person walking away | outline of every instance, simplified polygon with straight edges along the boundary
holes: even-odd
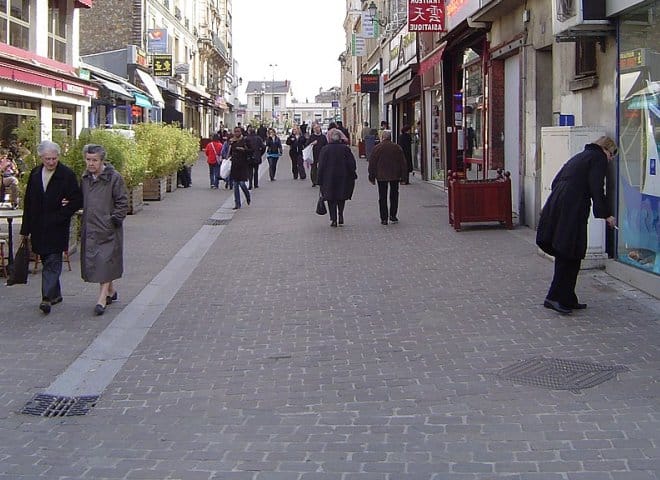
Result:
[[[265,143],[267,139],[268,135],[268,130],[266,126],[262,123],[261,123],[257,130],[257,134],[262,140]]]
[[[40,256],[43,265],[41,290],[42,298],[39,308],[45,314],[49,314],[52,306],[62,301],[60,278],[62,267],[62,253],[68,250],[71,217],[82,207],[82,194],[75,173],[69,168],[59,162],[60,148],[58,144],[45,140],[37,146],[37,154],[43,163],[31,170],[26,189],[20,234],[25,238],[30,236],[32,251]]]
[[[610,228],[616,228],[616,219],[610,214],[604,190],[604,183],[608,164],[617,154],[616,143],[611,138],[604,136],[599,138],[593,143],[586,145],[584,150],[567,161],[554,178],[551,187],[551,193],[542,210],[537,230],[536,243],[544,252],[554,257],[554,275],[548,292],[544,301],[544,307],[554,310],[563,315],[570,314],[572,310],[587,308],[586,303],[580,303],[575,292],[575,288],[582,260],[585,256],[587,245],[587,225],[590,207],[593,200],[593,213],[596,218],[604,218]]]
[[[0,173],[2,180],[2,195],[0,198],[0,203],[3,203],[5,200],[4,196],[7,191],[12,209],[17,209],[19,204],[19,182],[17,177],[19,172],[16,163],[9,157],[9,153],[7,150],[3,150],[0,154]]]
[[[403,151],[400,146],[391,141],[391,130],[383,130],[380,135],[380,143],[374,147],[373,151],[369,160],[368,172],[369,180],[372,184],[378,183],[380,217],[382,225],[388,225],[388,216],[391,223],[398,223],[397,213],[398,211],[399,183],[404,177],[407,170],[406,159]],[[388,207],[388,188],[389,190],[389,210]]]
[[[230,141],[231,137],[228,131],[224,130],[221,138],[222,140],[223,146],[221,150],[221,160],[229,158],[230,150]],[[230,175],[228,178],[224,178],[225,185],[225,189],[233,189],[233,186]]]
[[[326,135],[323,135],[321,125],[318,123],[314,123],[312,127],[312,133],[307,141],[306,146],[312,145],[313,161],[310,170],[310,177],[314,188],[318,183],[317,179],[318,173],[318,164],[320,152],[321,150],[328,142]]]
[[[106,162],[106,150],[102,145],[88,144],[83,147],[83,156],[87,167],[81,178],[81,188],[83,196],[83,212],[81,226],[81,276],[84,281],[90,283],[99,283],[99,295],[94,309],[95,315],[103,315],[108,305],[117,300],[118,296],[113,282],[123,276],[123,223],[128,211],[128,198],[127,189],[123,178],[112,165]]]
[[[367,138],[370,133],[369,123],[365,121],[361,129],[360,134],[360,140],[358,146],[359,157],[362,158],[366,157],[366,142]]]
[[[248,127],[248,132],[245,140],[249,149],[248,160],[250,171],[249,170],[248,189],[258,188],[259,167],[262,162],[262,156],[265,150],[265,147],[263,142],[252,127]]]
[[[234,135],[230,142],[230,155],[232,160],[230,177],[231,177],[234,189],[234,196],[235,204],[233,208],[235,210],[241,208],[241,204],[240,191],[242,190],[246,198],[248,206],[251,201],[250,193],[245,182],[247,181],[250,173],[249,166],[249,157],[250,151],[246,141],[242,134],[241,127],[234,127]]]
[[[319,157],[318,172],[318,184],[320,188],[322,198],[328,203],[328,210],[331,221],[331,227],[336,227],[344,224],[344,209],[346,200],[351,199],[357,177],[356,168],[356,160],[351,150],[343,141],[343,133],[337,129],[328,130],[329,143],[321,148]]]
[[[219,187],[219,181],[220,177],[219,175],[221,159],[222,144],[220,135],[214,134],[211,141],[206,145],[205,152],[209,168],[210,186],[211,189]]]
[[[337,121],[336,124],[337,128],[343,133],[347,140],[347,144],[350,145],[350,134],[348,130],[343,126],[343,122],[341,121]]]
[[[282,154],[282,144],[280,139],[277,135],[275,129],[271,128],[268,133],[269,133],[268,139],[266,141],[266,154],[269,165],[269,176],[271,181],[275,181],[276,171],[277,167],[277,163]]]
[[[410,133],[410,125],[404,125],[401,130],[401,133],[398,139],[397,143],[402,149],[404,153],[406,160],[407,168],[402,182],[401,183],[405,185],[410,185],[410,174],[413,170],[412,151],[412,137]]]
[[[293,178],[296,179],[300,178],[302,180],[306,179],[305,169],[302,154],[305,144],[305,137],[302,135],[299,127],[294,126],[291,133],[287,138],[286,143],[289,147],[289,154],[292,164],[292,170]]]

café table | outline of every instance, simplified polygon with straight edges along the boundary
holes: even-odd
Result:
[[[23,210],[19,209],[0,209],[0,219],[6,219],[8,224],[8,264],[10,267],[13,263],[14,258],[13,251],[13,236],[12,223],[14,218],[20,218],[23,214]]]

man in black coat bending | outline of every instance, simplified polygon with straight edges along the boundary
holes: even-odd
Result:
[[[543,305],[565,315],[576,309],[584,309],[588,305],[579,302],[575,292],[575,288],[582,259],[585,257],[587,245],[587,225],[592,199],[594,217],[606,219],[607,225],[613,229],[616,225],[616,219],[610,214],[604,191],[604,183],[608,162],[617,155],[616,143],[610,137],[601,137],[593,143],[586,145],[584,151],[571,158],[561,169],[552,182],[552,191],[542,211],[537,231],[536,243],[545,252],[555,257],[553,279]]]
[[[33,253],[39,254],[43,266],[42,273],[42,300],[39,307],[44,314],[50,313],[52,306],[62,301],[60,278],[62,267],[62,253],[68,250],[70,224],[71,218],[82,205],[82,195],[76,175],[72,170],[59,162],[60,146],[50,141],[42,141],[37,148],[37,153],[43,163],[31,171],[26,190],[20,235],[25,237],[30,236]]]

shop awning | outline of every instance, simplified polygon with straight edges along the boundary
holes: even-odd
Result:
[[[211,97],[208,93],[189,84],[186,84],[185,89],[189,92],[200,97],[209,99]]]
[[[481,3],[482,7],[471,16],[471,20],[480,22],[487,21],[493,22],[506,14],[516,10],[516,8],[526,3],[525,0],[482,0]]]
[[[117,83],[107,80],[98,78],[98,81],[106,88],[111,91],[128,99],[132,99],[133,95],[121,85]]]
[[[75,8],[91,8],[92,6],[93,0],[75,0],[74,4]]]
[[[153,106],[149,99],[146,95],[141,94],[137,92],[133,92],[133,96],[135,100],[135,105],[145,108],[153,108]]]
[[[164,107],[165,103],[161,93],[153,78],[147,73],[137,68],[135,71],[147,90],[154,100],[156,105],[161,108]]]
[[[48,88],[52,88],[60,91],[77,95],[97,98],[98,89],[90,86],[36,70],[26,67],[0,62],[0,78],[11,80],[16,82]]]
[[[422,76],[436,66],[442,59],[443,54],[446,46],[446,42],[445,42],[433,52],[428,56],[420,62],[420,66],[418,71],[418,75]]]
[[[628,99],[636,84],[641,75],[640,71],[625,73],[620,75],[619,79],[620,93],[619,97],[621,100]]]

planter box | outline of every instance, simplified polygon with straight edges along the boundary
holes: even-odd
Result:
[[[177,189],[177,173],[175,172],[166,177],[167,181],[166,188],[166,192],[172,192]]]
[[[143,209],[143,184],[140,184],[135,187],[129,189],[128,194],[128,214],[135,214]]]
[[[146,179],[143,183],[143,200],[148,201],[158,201],[162,200],[165,195],[167,188],[167,177],[162,177],[160,178],[154,178]]]
[[[513,229],[512,216],[511,183],[509,172],[498,171],[498,178],[486,180],[467,180],[459,178],[457,173],[450,173],[450,177],[448,193],[449,203],[449,223],[454,226],[456,231],[460,231],[462,223],[469,222],[480,222],[495,221],[499,222],[509,229]]]

